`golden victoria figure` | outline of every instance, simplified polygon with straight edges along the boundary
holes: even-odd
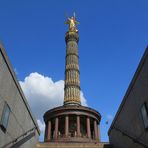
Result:
[[[70,18],[71,17],[67,17],[67,21],[64,23],[69,25],[69,31],[74,31],[78,32],[78,30],[76,28],[76,24],[78,24],[80,23],[76,21],[76,19],[75,15],[73,16]]]

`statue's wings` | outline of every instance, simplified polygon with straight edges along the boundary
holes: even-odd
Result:
[[[80,23],[81,22],[75,21],[75,24],[79,25]]]
[[[67,22],[66,20],[65,24],[69,24],[68,20]]]

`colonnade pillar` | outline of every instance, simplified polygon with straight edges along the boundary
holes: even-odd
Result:
[[[79,138],[81,134],[80,131],[80,117],[81,116],[77,115],[77,135]]]
[[[90,138],[91,138],[90,123],[90,118],[88,117],[86,118],[87,122],[87,137]]]
[[[52,132],[51,125],[51,120],[49,120],[46,125],[46,129],[45,133],[46,132],[45,136],[47,141],[50,141],[51,139],[51,130]],[[98,140],[96,139],[100,140],[100,130],[99,128],[96,120],[93,121],[94,129],[94,139]],[[58,138],[59,124],[59,119],[57,116],[55,119],[54,137],[52,138],[56,139]],[[90,138],[91,138],[91,132],[90,125],[91,127],[90,122],[90,117],[86,117],[86,125],[87,137]],[[65,117],[65,137],[68,137],[69,135],[69,117],[67,114]],[[81,126],[80,121],[80,117],[78,114],[76,117],[77,131],[77,135],[75,136],[80,137],[81,137],[81,133],[80,126]]]
[[[99,128],[97,124],[97,129],[98,139],[100,142],[100,126]]]
[[[51,139],[51,121],[49,120],[47,124],[48,128],[47,126],[48,133],[47,131],[47,141],[50,141]]]
[[[65,120],[65,136],[68,137],[69,131],[69,119],[68,115],[66,115]]]
[[[55,136],[54,134],[55,137],[53,138],[57,139],[58,137],[58,125],[59,127],[58,123],[59,125],[59,121],[58,117],[56,117],[55,122]]]
[[[99,138],[98,137],[98,133],[97,122],[98,121],[94,120],[94,131],[95,139]]]

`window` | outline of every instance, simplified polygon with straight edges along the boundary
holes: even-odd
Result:
[[[7,127],[10,113],[10,109],[9,105],[5,102],[2,115],[1,119],[0,126],[5,133]]]
[[[141,112],[144,124],[145,129],[148,129],[148,109],[146,103],[144,103],[141,108]]]

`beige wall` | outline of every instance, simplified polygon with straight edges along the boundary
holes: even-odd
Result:
[[[10,107],[11,110],[7,128],[6,133],[0,128],[0,147],[2,147],[6,144],[10,142],[16,138],[23,134],[27,131],[35,127],[37,128],[35,131],[35,136],[34,136],[28,141],[21,145],[22,148],[30,148],[35,147],[36,142],[37,144],[39,134],[38,125],[37,127],[36,121],[33,117],[29,107],[23,94],[19,84],[18,83],[15,76],[14,71],[13,71],[5,52],[1,45],[0,46],[0,118],[1,120],[2,111],[4,106],[4,102],[6,101]]]
[[[148,47],[140,63],[132,81],[122,102],[117,113],[108,133],[109,133],[109,135],[110,143],[114,145],[114,148],[138,148],[145,147],[138,143],[136,143],[131,139],[135,139],[139,142],[144,144],[148,146],[148,130],[145,129],[141,113],[141,107],[145,101],[148,107]]]

